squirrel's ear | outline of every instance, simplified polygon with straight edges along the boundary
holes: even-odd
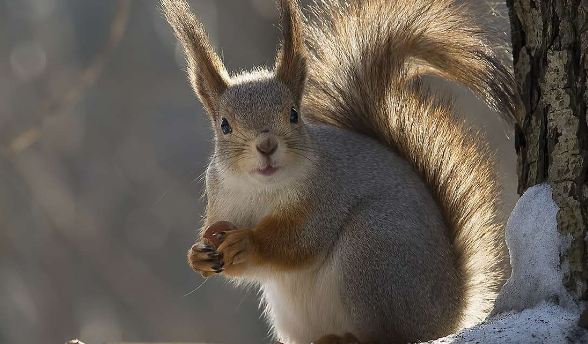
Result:
[[[186,55],[188,66],[188,74],[192,87],[210,116],[213,117],[215,113],[219,98],[230,84],[230,78],[227,71],[221,60],[211,47],[207,36],[202,25],[194,16],[185,0],[162,0],[162,6],[165,17],[172,27],[177,38],[183,46]]]
[[[306,49],[304,39],[302,14],[296,0],[278,0],[281,14],[281,25],[283,36],[282,46],[278,53],[275,70],[276,77],[287,85],[292,93],[297,103],[300,103],[307,73],[306,56]]]

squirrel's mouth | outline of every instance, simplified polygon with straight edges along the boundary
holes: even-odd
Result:
[[[275,173],[278,169],[278,167],[277,167],[269,165],[261,169],[256,169],[255,172],[265,176],[269,176]]]

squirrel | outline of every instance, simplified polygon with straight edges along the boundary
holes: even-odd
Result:
[[[435,75],[463,84],[482,97],[509,122],[517,122],[515,82],[512,73],[489,43],[488,35],[474,23],[466,5],[447,0],[324,0],[314,4],[305,19],[296,0],[278,0],[283,38],[274,66],[230,75],[185,0],[162,0],[163,12],[186,52],[188,77],[211,122],[215,149],[205,174],[206,214],[200,237],[187,253],[191,268],[206,278],[217,274],[260,288],[265,315],[277,340],[289,344],[373,343],[390,344],[434,340],[481,321],[491,308],[504,277],[503,227],[499,220],[499,189],[495,163],[485,140],[457,119],[450,99],[434,95],[420,80],[424,74]],[[216,234],[219,244],[204,236],[207,227],[219,221],[229,221],[229,229]]]

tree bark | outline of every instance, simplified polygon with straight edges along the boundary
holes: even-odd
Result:
[[[587,248],[588,208],[588,129],[587,125],[588,83],[587,75],[588,59],[588,0],[507,0],[511,21],[515,74],[520,88],[524,111],[524,121],[521,126],[517,126],[515,142],[518,158],[519,195],[533,185],[547,181],[552,187],[554,200],[560,209],[557,216],[559,232],[571,240],[569,248],[561,253],[561,264],[564,275],[563,283],[577,297],[584,300],[588,299],[588,257]]]

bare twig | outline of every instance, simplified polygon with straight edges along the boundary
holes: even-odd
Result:
[[[68,112],[82,97],[85,93],[97,80],[107,62],[110,58],[124,36],[127,26],[132,0],[119,0],[117,9],[114,17],[110,25],[109,36],[103,48],[97,53],[88,66],[80,75],[77,82],[62,96],[58,99],[50,102],[39,111],[33,127],[25,130],[12,139],[4,150],[4,155],[14,155],[26,149],[39,140],[41,132],[40,127],[40,123],[49,116],[54,116]]]

